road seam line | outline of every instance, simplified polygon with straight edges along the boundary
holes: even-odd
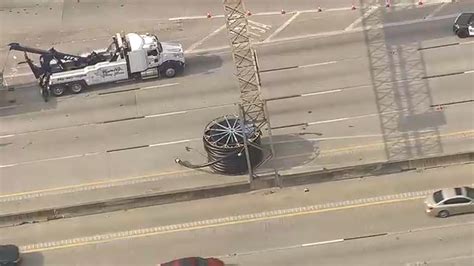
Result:
[[[163,84],[151,86],[147,86],[147,87],[140,88],[140,90],[147,90],[157,88],[167,87],[172,86],[179,85],[179,83],[169,83],[167,84]]]

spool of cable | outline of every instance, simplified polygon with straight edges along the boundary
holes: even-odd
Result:
[[[198,168],[209,167],[215,172],[222,174],[236,175],[237,174],[243,174],[248,172],[247,158],[245,153],[244,134],[246,135],[248,145],[251,167],[253,168],[262,162],[263,157],[263,153],[261,149],[256,147],[261,145],[261,131],[255,125],[249,124],[242,126],[243,124],[237,116],[232,115],[228,115],[216,119],[210,122],[205,128],[203,139],[204,148],[208,156],[208,162],[200,165],[196,165],[178,158],[175,159],[176,163],[186,167],[194,169]]]
[[[212,121],[206,126],[203,138],[204,147],[208,155],[208,161],[213,164],[208,165],[216,172],[223,174],[242,174],[248,172],[247,158],[246,158],[244,142],[244,134],[246,135],[248,143],[260,145],[261,137],[261,131],[254,125],[246,125],[242,127],[243,124],[237,116],[230,115],[218,118]],[[253,167],[260,163],[263,157],[262,150],[251,145],[248,145],[251,165]]]

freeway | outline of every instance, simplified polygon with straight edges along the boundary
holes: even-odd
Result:
[[[348,180],[279,190],[275,189],[240,195],[159,206],[20,226],[16,228],[0,228],[1,242],[18,244],[22,249],[24,265],[138,265],[152,265],[178,257],[195,255],[219,257],[230,265],[312,265],[316,262],[325,265],[337,264],[364,265],[418,265],[425,262],[429,265],[444,265],[448,262],[458,265],[470,265],[474,257],[472,242],[474,235],[472,214],[454,216],[444,219],[430,217],[424,214],[423,199],[431,191],[444,187],[472,184],[473,164],[456,166],[361,179]]]
[[[368,10],[338,10],[338,3],[331,7],[336,10],[324,12],[303,12],[251,17],[260,30],[266,29],[257,48],[262,75],[263,96],[267,99],[276,148],[276,159],[265,167],[282,170],[315,169],[368,162],[468,151],[473,150],[472,87],[474,76],[473,41],[456,39],[450,31],[452,20],[458,11],[470,6],[472,0],[459,3],[431,6]],[[196,35],[201,39],[183,41],[187,48],[197,47],[189,53],[186,74],[179,78],[93,89],[87,93],[62,97],[45,104],[31,87],[17,88],[13,92],[15,103],[1,108],[0,192],[5,198],[16,194],[135,177],[174,173],[187,170],[174,163],[176,157],[198,162],[204,161],[201,139],[203,129],[207,122],[221,115],[235,113],[239,95],[233,75],[233,63],[228,51],[218,48],[226,43],[224,30],[208,38],[201,38],[221,27],[222,20],[189,20],[182,18],[182,31],[175,28],[164,34],[178,40],[183,34]],[[84,35],[67,33],[70,43],[58,44],[57,48],[80,52],[83,47],[103,43],[103,39],[81,42]],[[294,2],[293,10],[306,10],[308,1]],[[12,77],[20,76],[28,70],[17,68]],[[392,99],[395,105],[386,105],[385,98]],[[50,45],[45,40],[38,40],[38,45]],[[340,19],[326,27],[333,17]],[[3,31],[3,37],[16,35]],[[186,23],[199,25],[193,29]],[[370,36],[380,36],[375,41]],[[380,23],[388,25],[380,29]]]

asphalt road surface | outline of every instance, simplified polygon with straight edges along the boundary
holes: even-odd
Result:
[[[428,216],[424,213],[423,198],[431,192],[439,188],[472,184],[473,165],[469,164],[400,174],[325,183],[303,187],[278,190],[268,190],[247,194],[152,207],[20,226],[15,228],[0,228],[2,242],[19,244],[23,253],[23,265],[150,265],[184,256],[214,256],[220,258],[230,265],[452,265],[471,265],[474,258],[472,214],[453,216],[445,219]]]
[[[325,11],[317,12],[313,1],[291,1],[291,7],[272,1],[248,1],[254,13],[250,18],[259,56],[264,97],[267,101],[273,130],[276,156],[263,170],[302,171],[369,162],[402,159],[473,150],[473,122],[472,109],[474,74],[474,52],[472,40],[460,40],[451,33],[452,21],[458,12],[472,7],[472,0],[449,3],[433,1],[422,6],[406,5],[406,1],[395,2],[392,9],[381,6],[359,7],[351,11],[349,1],[320,1]],[[173,161],[177,157],[197,163],[206,161],[201,138],[205,125],[218,116],[235,113],[239,97],[231,57],[225,46],[227,41],[222,18],[202,18],[210,8],[215,15],[221,14],[216,3],[208,1],[195,8],[178,9],[180,2],[158,7],[150,6],[139,21],[124,25],[122,30],[159,31],[161,40],[182,41],[187,51],[187,69],[182,77],[138,83],[126,83],[92,89],[79,95],[68,95],[43,103],[34,86],[17,84],[31,82],[31,75],[25,65],[17,65],[22,55],[10,53],[3,57],[5,81],[16,89],[1,91],[0,128],[0,193],[4,199],[22,193],[33,193],[50,189],[61,189],[86,184],[159,175],[174,180],[173,172],[185,177],[187,171]],[[29,6],[23,9],[11,8],[14,1],[4,1],[2,9],[2,43],[16,41],[46,48],[53,44],[59,50],[79,53],[107,45],[109,37],[121,24],[107,22],[103,19],[119,19],[106,12],[139,12],[145,9],[132,1],[123,1],[123,7],[105,3],[97,7],[86,1],[56,1],[63,5]],[[30,24],[23,16],[34,16],[36,23]],[[289,11],[280,15],[280,5]],[[174,183],[191,184],[188,179]],[[242,177],[228,177],[229,182]],[[60,28],[44,27],[42,23]],[[94,12],[105,12],[96,17]]]

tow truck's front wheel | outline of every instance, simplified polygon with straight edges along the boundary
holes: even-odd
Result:
[[[467,29],[459,29],[457,32],[458,37],[461,38],[467,38],[469,35],[469,33]]]
[[[64,85],[55,85],[51,87],[51,91],[54,96],[58,97],[63,95],[66,89]]]
[[[182,71],[182,67],[179,63],[175,62],[168,62],[164,64],[162,68],[162,75],[163,75],[168,78],[170,78],[174,77],[179,73]]]

